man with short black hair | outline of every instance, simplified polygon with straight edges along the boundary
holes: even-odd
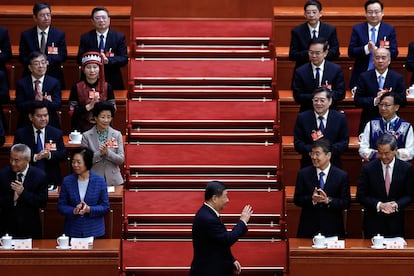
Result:
[[[212,181],[207,184],[205,191],[205,201],[203,205],[196,214],[193,222],[192,233],[192,238],[194,251],[194,255],[190,271],[190,275],[195,276],[227,275],[231,276],[235,272],[240,273],[241,269],[241,265],[232,255],[230,248],[238,239],[247,232],[247,224],[253,211],[250,205],[245,206],[241,214],[240,219],[231,231],[227,231],[226,227],[220,219],[220,213],[225,207],[229,200],[227,196],[227,190],[223,183],[216,181]]]
[[[302,207],[297,237],[302,238],[311,238],[319,233],[326,236],[336,236],[345,237],[345,230],[343,221],[342,212],[350,206],[350,190],[348,176],[346,172],[334,166],[330,162],[332,149],[329,140],[322,138],[314,142],[310,154],[312,161],[312,165],[301,169],[298,173],[295,189],[294,200],[295,205]]]

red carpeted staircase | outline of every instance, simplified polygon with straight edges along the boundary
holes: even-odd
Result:
[[[248,232],[232,249],[233,253],[243,266],[243,274],[256,275],[284,275],[287,270],[287,249],[284,190],[279,180],[281,149],[278,123],[279,115],[277,96],[275,92],[273,46],[271,42],[272,20],[156,20],[136,19],[133,25],[135,59],[130,61],[130,87],[128,107],[128,143],[126,147],[126,167],[127,179],[124,198],[124,238],[122,242],[122,271],[128,275],[187,275],[192,260],[191,225],[195,213],[203,203],[204,187],[209,180],[222,180],[229,189],[230,201],[221,215],[229,230],[236,223],[245,204],[251,204],[254,209]]]

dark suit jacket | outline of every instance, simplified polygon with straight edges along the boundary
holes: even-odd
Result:
[[[31,77],[31,74],[21,79],[17,82],[16,89],[16,107],[19,112],[18,127],[22,127],[28,125],[32,125],[28,117],[29,111],[31,106],[35,100],[35,94]],[[59,120],[57,113],[61,107],[61,90],[60,85],[58,80],[50,76],[46,75],[44,79],[43,86],[43,93],[51,96],[52,101],[43,98],[43,102],[47,103],[49,114],[49,124],[55,127],[60,129],[60,125]]]
[[[45,168],[45,172],[47,176],[48,184],[61,185],[62,179],[60,168],[60,163],[66,159],[67,154],[65,146],[63,140],[63,135],[62,131],[53,127],[48,125],[45,129],[45,139],[44,143],[48,143],[51,141],[56,144],[56,151],[51,151],[51,159],[44,159]],[[14,144],[18,143],[22,143],[27,145],[31,150],[32,156],[31,161],[32,159],[31,165],[36,166],[39,164],[33,161],[33,156],[36,152],[35,136],[32,125],[30,125],[17,129],[14,138]]]
[[[414,42],[410,42],[408,46],[408,51],[406,63],[406,70],[410,72],[414,72]],[[414,74],[412,74],[411,79],[410,85],[413,84],[414,84]]]
[[[59,80],[62,88],[65,89],[64,76],[61,66],[67,57],[67,48],[65,38],[65,33],[57,28],[50,26],[46,43],[46,49],[45,53],[47,57],[49,63],[47,71],[47,75],[49,75]],[[25,69],[23,76],[30,75],[30,71],[29,71],[27,66],[29,62],[28,58],[30,53],[34,51],[40,51],[37,31],[37,27],[35,25],[34,27],[22,32],[21,34],[19,48],[19,61],[23,64]],[[48,53],[48,47],[53,45],[58,48],[58,54]]]
[[[111,84],[114,90],[120,90],[124,89],[123,79],[122,77],[120,68],[128,63],[128,58],[126,42],[125,37],[122,33],[109,29],[106,40],[105,47],[105,53],[109,59],[108,64],[105,64],[104,71],[105,69],[105,78],[107,82]],[[80,39],[80,43],[78,51],[78,61],[80,65],[82,56],[85,52],[91,51],[95,51],[99,52],[96,30],[92,30],[88,32],[83,34]],[[113,57],[108,53],[113,53]]]
[[[348,176],[346,172],[332,165],[326,179],[324,190],[332,200],[330,204],[325,204],[319,203],[315,205],[312,202],[312,195],[315,187],[319,187],[319,183],[315,166],[309,166],[302,169],[298,172],[294,196],[294,201],[295,205],[302,207],[297,237],[302,238],[310,238],[320,233],[326,236],[333,236],[337,235],[343,237],[345,236],[344,226],[342,212],[350,206],[350,190]]]
[[[341,166],[340,155],[348,148],[349,136],[349,131],[346,118],[344,114],[334,110],[330,110],[328,116],[325,128],[325,133],[324,138],[327,138],[332,144],[332,152],[331,163],[339,167]],[[313,164],[309,156],[313,142],[311,135],[313,131],[318,129],[315,114],[313,110],[308,110],[298,115],[294,129],[294,146],[296,151],[302,155],[301,164],[302,168]]]
[[[370,54],[366,55],[363,47],[367,44],[370,39],[368,35],[368,26],[367,22],[366,22],[355,25],[353,28],[348,48],[348,53],[349,57],[356,59],[354,65],[352,72],[350,83],[351,90],[357,83],[361,73],[367,71],[369,63],[370,58]],[[391,54],[391,58],[394,59],[398,56],[398,49],[395,28],[391,25],[381,22],[377,37],[376,46],[379,47],[380,41],[384,39],[385,36],[390,43],[389,49]]]
[[[226,227],[216,215],[212,209],[203,204],[195,216],[192,229],[192,236],[194,252],[194,256],[191,266],[190,275],[196,276],[206,276],[215,275],[220,276],[229,275],[233,275],[235,257],[233,257],[230,247],[247,231],[247,227],[241,219],[231,231],[227,231]]]
[[[24,179],[24,189],[15,206],[13,199],[14,193],[9,184],[16,179],[16,174],[11,170],[10,165],[0,170],[0,234],[1,236],[7,233],[15,238],[33,238],[37,239],[42,238],[41,233],[41,223],[38,209],[46,206],[48,195],[46,178],[44,172],[36,168],[30,166]]]
[[[380,116],[378,106],[374,106],[374,99],[377,95],[379,89],[378,82],[375,70],[371,70],[362,73],[358,82],[356,92],[354,98],[355,103],[357,107],[361,107],[362,109],[360,124],[359,129],[359,133],[362,133],[365,126],[367,122],[376,118]],[[402,102],[401,107],[405,106],[406,102],[406,93],[405,82],[404,77],[400,74],[396,72],[389,69],[386,78],[384,82],[384,89],[392,89],[392,91],[399,94],[401,98]]]
[[[0,27],[0,51],[1,49],[0,56],[0,71],[7,72],[6,69],[6,64],[12,57],[12,53],[11,44],[8,31],[5,27]]]
[[[58,201],[58,212],[65,216],[64,232],[67,236],[74,237],[88,237],[92,236],[97,237],[102,237],[105,233],[105,225],[104,216],[109,210],[109,200],[107,191],[107,187],[104,178],[90,171],[90,176],[88,185],[84,200],[91,207],[91,213],[84,215],[73,215],[73,211],[77,204],[81,203],[78,186],[78,176],[75,174],[71,174],[65,177],[63,181]]]
[[[299,25],[292,29],[291,34],[290,48],[289,55],[289,60],[296,61],[295,68],[296,68],[308,62],[309,62],[308,50],[311,39],[309,28],[307,22]],[[339,57],[340,54],[339,49],[339,43],[337,37],[336,28],[328,23],[320,22],[319,34],[318,37],[323,37],[328,41],[329,45],[329,49],[328,54],[326,58],[329,60],[333,60]]]
[[[404,209],[412,202],[414,189],[413,182],[414,177],[413,168],[411,164],[401,160],[397,159],[395,161],[390,188],[389,195],[386,194],[384,176],[380,159],[376,159],[368,163],[363,166],[359,177],[356,196],[358,201],[364,206],[364,220],[363,225],[365,238],[370,238],[378,233],[387,237],[392,237],[399,236],[404,237]],[[395,201],[398,205],[398,212],[388,215],[377,212],[376,206],[379,201],[384,202]]]
[[[318,86],[314,77],[310,61],[295,70],[293,81],[293,95],[296,102],[300,104],[300,112],[311,109],[313,109],[312,100],[313,92]],[[325,61],[324,67],[323,74],[321,78],[321,85],[326,85],[327,82],[331,86],[333,102],[331,108],[336,108],[336,103],[341,100],[345,98],[345,85],[343,73],[341,67],[329,61]]]

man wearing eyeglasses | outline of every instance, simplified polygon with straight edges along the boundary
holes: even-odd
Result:
[[[402,160],[407,161],[413,159],[414,153],[414,141],[413,128],[410,122],[408,122],[401,118],[397,115],[400,105],[400,96],[393,92],[386,92],[381,97],[378,106],[381,117],[374,119],[367,123],[361,136],[361,141],[359,151],[360,156],[366,161],[374,160],[377,156],[377,141],[380,136],[385,133],[389,133],[395,136],[398,144],[398,148],[396,157]]]
[[[402,75],[390,69],[389,67],[391,60],[391,55],[389,50],[385,48],[378,48],[374,50],[374,69],[362,73],[357,83],[355,91],[354,99],[356,107],[362,108],[359,129],[358,133],[362,133],[367,122],[381,116],[380,115],[378,105],[383,94],[387,92],[393,92],[399,94],[401,100],[399,104],[402,108],[406,103],[406,97],[405,80]]]
[[[329,140],[332,144],[331,161],[336,167],[341,167],[340,156],[348,147],[349,137],[349,131],[347,121],[345,115],[335,110],[329,109],[332,103],[332,92],[326,88],[316,88],[313,94],[312,103],[313,101],[313,109],[302,112],[298,116],[294,128],[294,146],[296,151],[302,155],[301,162],[301,168],[312,165],[312,161],[309,155],[311,151],[313,143],[318,140],[324,138]]]
[[[50,25],[52,16],[50,4],[40,2],[33,5],[33,18],[36,26],[21,33],[19,48],[19,61],[24,65],[24,72],[23,76],[29,75],[31,73],[28,69],[29,61],[28,57],[33,51],[38,51],[44,54],[47,58],[48,64],[47,74],[59,80],[61,89],[65,89],[64,76],[62,66],[67,57],[67,49],[64,32]]]
[[[105,80],[112,85],[113,90],[124,90],[124,84],[120,68],[127,64],[128,60],[127,48],[126,44],[125,35],[110,28],[110,18],[109,11],[104,7],[95,7],[92,11],[91,15],[93,24],[95,29],[81,35],[78,51],[78,63],[81,64],[82,57],[85,52],[94,51],[102,53],[104,66]]]
[[[358,24],[353,27],[348,48],[348,53],[349,57],[354,58],[355,62],[353,68],[350,83],[350,88],[353,89],[356,85],[359,77],[361,73],[374,68],[373,53],[376,48],[383,47],[390,51],[391,59],[395,59],[398,55],[398,51],[396,33],[393,26],[382,22],[382,18],[384,14],[383,9],[384,7],[382,2],[378,0],[369,0],[365,2],[366,22]]]
[[[333,60],[339,57],[340,54],[339,49],[339,44],[335,27],[329,24],[320,21],[322,14],[322,4],[317,0],[308,0],[304,5],[304,16],[307,22],[294,27],[291,32],[290,48],[289,53],[289,59],[296,62],[295,65],[295,69],[308,62],[309,60],[308,51],[310,40],[317,38],[325,38],[329,45],[328,53],[326,58],[329,60]]]
[[[345,98],[345,85],[343,73],[340,66],[325,59],[328,53],[328,42],[323,38],[316,38],[310,42],[308,53],[310,62],[306,63],[295,70],[293,81],[293,96],[295,100],[300,106],[300,112],[313,109],[312,97],[313,98],[312,92],[319,87],[324,87],[331,91],[333,103],[332,108],[336,108],[336,103]]]
[[[37,101],[40,101],[45,103],[48,109],[49,117],[49,124],[54,127],[60,129],[59,119],[57,113],[61,107],[61,92],[59,80],[46,74],[48,63],[46,55],[39,52],[32,52],[28,57],[29,63],[28,68],[31,73],[30,75],[24,77],[17,82],[16,89],[16,108],[19,113],[17,128],[30,125],[29,114],[33,104]]]

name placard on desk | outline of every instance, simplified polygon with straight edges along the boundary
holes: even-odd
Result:
[[[28,250],[32,249],[32,239],[13,239],[14,247],[15,250]]]
[[[330,249],[345,249],[345,240],[328,240],[327,243],[327,248]]]

